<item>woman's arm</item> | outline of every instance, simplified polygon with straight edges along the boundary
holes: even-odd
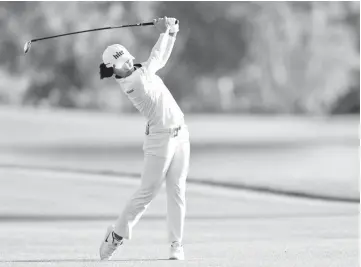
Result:
[[[175,43],[176,39],[177,32],[171,32],[170,31],[169,36],[165,51],[163,55],[162,61],[161,63],[162,67],[164,67],[169,59]]]
[[[149,58],[145,64],[148,71],[154,73],[163,67],[164,67],[168,60],[173,49],[175,41],[178,28],[174,29],[174,25],[169,25],[167,22],[167,18],[165,18],[161,25],[158,29],[166,30],[162,33],[161,33],[156,44],[155,45],[152,50]]]

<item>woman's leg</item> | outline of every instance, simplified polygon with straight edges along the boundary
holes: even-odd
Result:
[[[186,206],[185,194],[186,188],[186,180],[188,173],[189,167],[190,149],[190,145],[189,141],[180,141],[180,142],[175,152],[173,159],[166,176],[167,200],[167,216],[169,236],[169,241],[182,243]]]
[[[130,239],[132,235],[132,230],[135,225],[139,220],[151,202],[158,192],[161,187],[163,181],[168,169],[172,158],[170,157],[161,157],[153,155],[147,155],[146,153],[145,158],[144,166],[141,178],[141,185],[140,187],[131,198],[122,213],[118,218],[116,222],[114,232],[118,235],[126,239]]]

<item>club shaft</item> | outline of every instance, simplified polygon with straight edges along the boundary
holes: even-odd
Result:
[[[147,26],[154,25],[154,23],[152,22],[145,22],[147,23],[142,23],[125,25],[110,27],[106,27],[93,29],[81,31],[74,32],[63,34],[52,36],[41,38],[31,40],[31,42],[35,42],[37,41],[49,39],[65,36],[71,35],[88,32],[98,31],[103,30],[107,30],[112,29],[129,27],[142,26]]]

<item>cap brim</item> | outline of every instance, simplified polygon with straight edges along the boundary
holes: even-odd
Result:
[[[130,59],[134,60],[135,58],[131,55],[125,55],[127,56],[122,56],[122,57],[116,60],[116,62],[114,62],[115,67],[117,68],[121,68],[126,61]]]

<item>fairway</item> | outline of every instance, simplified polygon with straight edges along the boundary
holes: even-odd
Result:
[[[165,190],[163,188],[134,230],[133,239],[125,243],[110,262],[99,262],[98,250],[107,226],[113,222],[139,184],[139,174],[142,167],[142,142],[145,124],[139,116],[120,116],[109,114],[21,109],[0,109],[0,267],[17,266],[83,266],[200,266],[295,267],[299,266],[358,267],[358,218],[359,210],[357,121],[353,119],[332,120],[293,118],[277,118],[217,116],[189,116],[188,123],[191,133],[191,167],[187,188],[187,211],[184,242],[186,261],[167,261],[169,247],[167,243]]]
[[[163,188],[135,229],[134,237],[118,250],[111,262],[99,262],[98,249],[106,228],[116,217],[129,197],[136,188],[140,181],[131,178],[19,169],[0,169],[1,184],[0,193],[1,199],[0,216],[0,266],[174,266],[335,266],[356,267],[358,260],[358,204],[353,204],[289,198],[251,193],[245,191],[224,189],[195,185],[188,185],[188,208],[185,233],[185,246],[186,260],[182,262],[167,261],[168,247],[166,236],[165,205],[165,190]]]

